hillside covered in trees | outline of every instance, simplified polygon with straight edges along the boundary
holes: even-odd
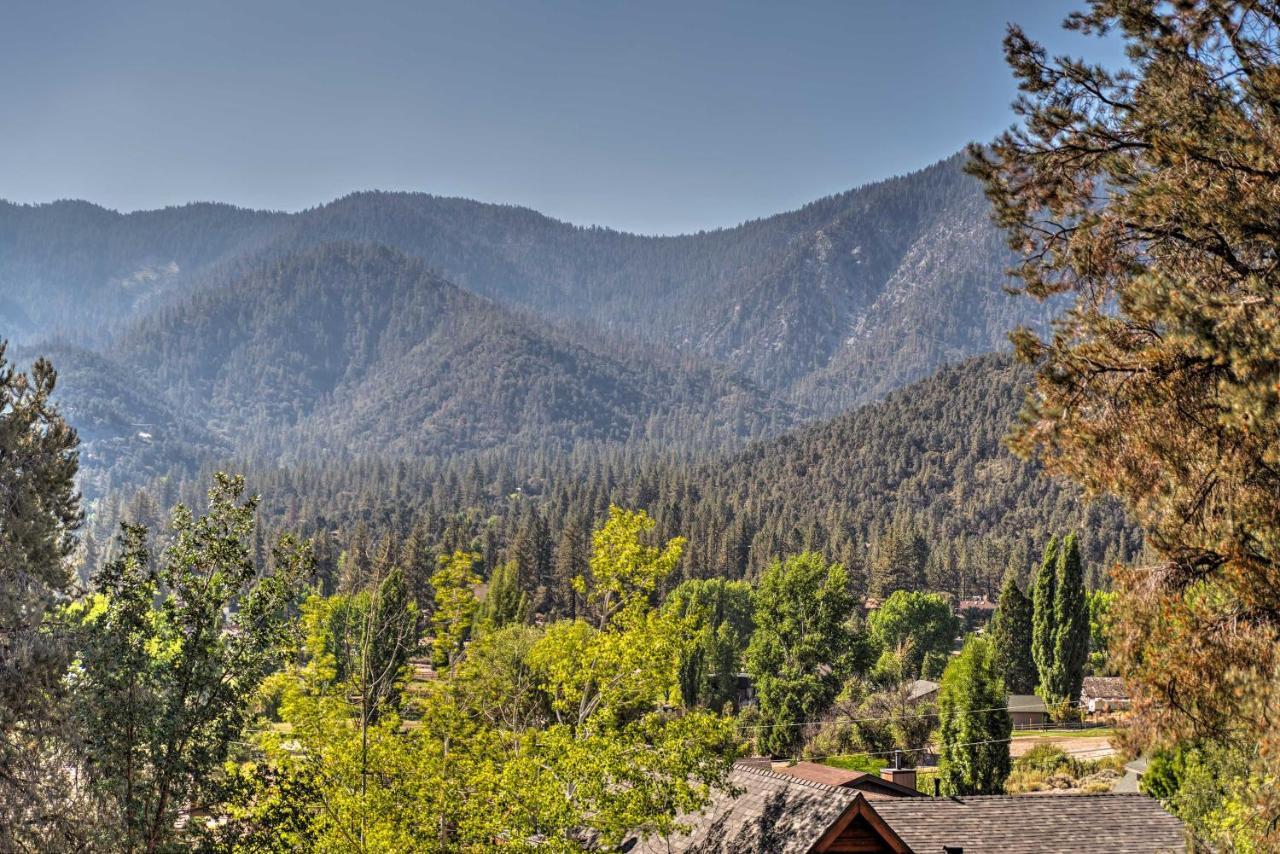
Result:
[[[359,340],[371,318],[360,312],[360,297],[309,300],[313,288],[367,293],[369,282],[389,272],[360,268],[350,243],[381,245],[425,264],[435,276],[477,296],[560,328],[575,342],[604,342],[629,369],[643,373],[673,362],[722,373],[814,415],[835,415],[956,360],[1004,346],[1005,335],[1014,324],[1043,322],[1049,309],[1008,297],[1001,288],[1010,258],[987,219],[988,205],[956,156],[917,172],[830,196],[793,211],[715,231],[677,237],[650,237],[569,225],[521,208],[407,193],[360,192],[294,215],[202,204],[122,215],[81,201],[28,206],[0,202],[0,330],[15,344],[38,344],[56,340],[104,354],[150,357],[152,362],[125,359],[121,369],[155,369],[175,374],[160,390],[179,399],[200,385],[183,386],[184,369],[153,364],[162,340],[194,331],[183,318],[194,313],[202,338],[188,343],[214,357],[221,336],[241,334],[218,324],[294,313],[295,331],[324,332],[309,349],[288,338],[292,360],[262,367],[288,375],[278,396],[308,392],[293,375],[332,373],[336,354],[316,352],[336,334]],[[255,287],[306,256],[305,272],[318,280],[298,288]],[[277,400],[266,406],[293,408],[314,402]],[[675,383],[698,384],[699,377],[681,377]]]
[[[541,447],[497,449],[451,457],[393,461],[379,456],[250,468],[249,485],[268,498],[261,511],[271,525],[320,535],[335,578],[339,552],[371,552],[369,537],[413,538],[429,550],[473,550],[483,555],[483,575],[508,558],[524,561],[531,594],[582,569],[581,536],[606,515],[610,505],[644,508],[654,517],[660,536],[690,538],[677,577],[755,577],[772,556],[812,549],[847,565],[859,590],[876,593],[890,569],[908,576],[908,587],[994,597],[1008,567],[1025,577],[1043,541],[1054,531],[1080,529],[1093,584],[1105,585],[1103,567],[1138,553],[1142,540],[1113,505],[1084,503],[1074,489],[1039,475],[1037,466],[1016,459],[1002,440],[1018,409],[1029,374],[1006,356],[987,356],[964,362],[839,418],[726,454],[675,453],[658,444],[583,443],[566,453]],[[207,471],[190,478],[173,474],[132,495],[117,490],[100,508],[92,530],[109,538],[117,520],[130,516],[157,522],[163,506],[199,495]]]

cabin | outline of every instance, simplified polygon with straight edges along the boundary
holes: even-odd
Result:
[[[1032,729],[1044,726],[1049,722],[1049,714],[1043,700],[1037,695],[1014,694],[1009,696],[1008,703],[1008,708],[1014,727],[1020,729]]]
[[[682,831],[668,836],[632,837],[621,848],[634,854],[855,854],[1011,854],[1015,852],[1074,852],[1121,851],[1136,854],[1189,851],[1185,827],[1151,798],[1140,794],[912,797],[871,798],[861,790],[811,781],[744,761],[734,765],[726,789],[719,791],[703,811],[679,818]]]
[[[1084,678],[1080,698],[1081,706],[1087,710],[1089,714],[1104,714],[1129,709],[1130,699],[1124,679],[1119,677],[1101,677],[1091,676]]]

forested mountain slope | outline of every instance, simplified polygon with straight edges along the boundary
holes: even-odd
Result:
[[[411,193],[360,192],[296,215],[249,211],[222,205],[196,205],[123,215],[77,201],[35,206],[0,204],[0,333],[30,341],[57,333],[78,344],[96,345],[138,321],[179,302],[184,293],[218,290],[246,267],[336,242],[374,242],[421,259],[443,278],[468,291],[611,341],[643,342],[626,355],[643,359],[649,346],[672,350],[722,366],[812,411],[834,414],[967,356],[1001,347],[1012,325],[1042,320],[1046,311],[1032,301],[1011,299],[1002,290],[1008,254],[988,220],[986,201],[957,156],[914,173],[825,198],[797,210],[725,229],[677,237],[648,237],[570,225],[523,208]],[[324,374],[326,364],[297,363],[288,368]],[[285,304],[296,305],[289,294],[276,291]],[[227,305],[228,320],[244,314]]]
[[[444,281],[421,261],[387,248],[365,244],[327,243],[317,247],[222,270],[225,279],[147,317],[119,339],[110,354],[146,377],[184,411],[197,415],[237,452],[290,459],[332,452],[401,455],[452,452],[507,443],[540,444],[563,449],[580,440],[666,439],[684,441],[749,438],[796,424],[793,408],[719,372],[665,361],[654,353],[638,358],[586,346],[536,319],[513,312]]]
[[[123,215],[83,201],[61,201],[39,205],[17,205],[0,200],[0,336],[16,341],[32,341],[58,335],[79,344],[101,344],[114,324],[142,316],[169,292],[190,285],[215,263],[260,249],[281,231],[286,215],[246,210],[227,205],[200,203]]]
[[[1037,467],[1014,458],[1001,442],[1020,404],[1028,374],[1005,357],[985,356],[957,365],[841,417],[726,455],[680,455],[664,444],[579,444],[569,452],[507,447],[452,457],[391,461],[384,456],[309,461],[289,466],[255,466],[248,472],[251,486],[265,497],[264,514],[275,525],[320,534],[331,557],[350,545],[355,530],[405,536],[415,529],[434,550],[468,549],[483,553],[487,567],[522,552],[572,560],[573,541],[605,516],[611,503],[652,512],[662,537],[690,537],[682,572],[685,576],[754,576],[773,556],[813,548],[854,568],[856,577],[868,588],[876,565],[912,554],[924,585],[968,593],[995,593],[1008,566],[1026,571],[1050,534],[1079,528],[1091,570],[1138,552],[1141,538],[1114,505],[1083,505],[1074,490],[1039,475]],[[209,471],[150,490],[198,502]],[[117,494],[96,521],[100,535],[108,535],[118,517],[132,513],[129,496]],[[331,543],[328,531],[343,532]]]

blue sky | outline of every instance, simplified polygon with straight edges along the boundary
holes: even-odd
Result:
[[[569,221],[651,233],[675,233],[725,225],[797,206],[820,196],[926,165],[1009,125],[1015,87],[999,52],[1006,22],[1017,21],[1052,49],[1118,62],[1119,46],[1060,31],[1058,24],[1073,2],[1003,0],[795,2],[458,2],[132,2],[70,2],[8,3],[0,19],[0,197],[24,203],[81,197],[122,211],[213,199],[251,207],[297,210],[361,189],[405,189],[526,205]]]

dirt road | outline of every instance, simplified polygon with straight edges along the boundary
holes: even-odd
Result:
[[[1110,736],[1064,736],[1027,736],[1015,738],[1010,743],[1011,756],[1015,759],[1023,755],[1038,744],[1049,743],[1080,759],[1097,759],[1117,753],[1110,743]]]

